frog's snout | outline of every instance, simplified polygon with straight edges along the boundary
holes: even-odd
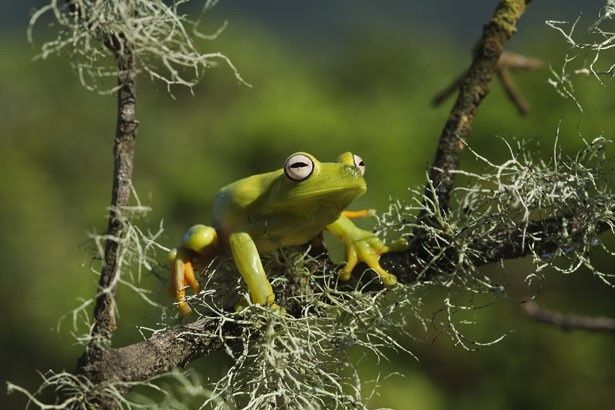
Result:
[[[363,174],[359,168],[355,167],[350,167],[349,171],[348,171],[351,176],[351,177],[355,182],[358,187],[364,192],[367,190],[367,185],[365,180]]]

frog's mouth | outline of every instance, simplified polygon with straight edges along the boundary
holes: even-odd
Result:
[[[348,186],[330,187],[323,189],[312,190],[308,192],[303,192],[294,194],[289,192],[289,198],[303,199],[304,198],[317,198],[327,196],[331,194],[339,195],[344,197],[348,196],[352,196],[354,198],[358,197],[364,194],[367,189],[364,183],[360,185]]]

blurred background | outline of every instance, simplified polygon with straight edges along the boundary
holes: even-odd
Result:
[[[241,85],[224,65],[208,71],[193,96],[187,89],[175,88],[171,99],[164,86],[141,77],[138,92],[139,129],[134,180],[142,201],[154,210],[140,225],[156,230],[162,218],[166,229],[160,242],[173,247],[189,225],[208,222],[213,198],[219,188],[240,177],[279,168],[289,153],[304,149],[322,160],[332,160],[348,149],[365,158],[369,191],[355,206],[386,209],[389,198],[407,198],[407,187],[421,184],[453,99],[437,109],[430,106],[431,97],[469,65],[471,49],[497,1],[382,2],[337,0],[324,2],[223,0],[204,20],[204,30],[214,32],[226,19],[230,23],[219,39],[202,44],[206,49],[225,52],[252,87]],[[0,286],[0,382],[10,381],[31,389],[41,382],[37,371],[72,369],[83,349],[74,342],[68,320],[56,331],[57,320],[95,290],[96,277],[89,270],[92,254],[87,233],[104,231],[112,170],[112,142],[115,126],[115,98],[85,91],[65,58],[33,62],[36,51],[24,38],[29,15],[41,2],[8,0],[0,14]],[[420,342],[405,341],[420,360],[402,354],[380,364],[367,357],[358,364],[366,381],[395,371],[402,375],[387,378],[368,406],[401,409],[615,409],[615,339],[607,334],[568,333],[533,322],[522,315],[516,303],[528,294],[518,279],[531,268],[526,261],[515,261],[507,267],[512,296],[475,313],[474,337],[485,342],[512,331],[504,341],[472,353],[455,346],[444,336]],[[581,113],[572,102],[561,98],[547,82],[549,70],[514,75],[519,88],[532,105],[530,116],[521,118],[496,82],[476,118],[470,141],[474,148],[495,161],[506,160],[506,148],[499,137],[531,140],[550,155],[559,125],[561,148],[570,153],[598,135],[613,138],[613,79],[603,85],[583,79],[574,85],[586,112]],[[543,24],[547,19],[593,21],[604,2],[598,0],[550,1],[532,2],[509,49],[542,59],[558,70],[569,50],[561,36]],[[581,314],[615,316],[614,291],[583,271],[568,276],[548,275],[538,301],[547,307]],[[121,345],[140,339],[137,325],[154,325],[160,312],[142,302],[126,288],[119,289],[120,318],[115,343]],[[166,284],[150,274],[141,281],[161,303],[167,303]],[[221,356],[195,364],[205,373],[215,375],[224,371],[225,358]],[[4,387],[0,391],[1,409],[23,408],[25,400],[22,395],[7,396]],[[461,165],[469,169],[478,165],[466,155]],[[46,39],[45,27],[39,27],[35,38]],[[613,259],[597,261],[606,268]]]

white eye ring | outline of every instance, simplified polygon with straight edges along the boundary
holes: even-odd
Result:
[[[365,164],[363,160],[360,156],[356,155],[353,155],[353,159],[354,163],[355,166],[360,169],[361,175],[364,175],[365,173]]]
[[[307,156],[302,154],[296,154],[289,157],[286,162],[284,168],[286,176],[292,180],[297,181],[302,181],[308,178],[312,173],[314,169],[314,164],[312,160]]]

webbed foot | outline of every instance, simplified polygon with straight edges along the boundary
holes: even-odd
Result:
[[[378,274],[380,279],[384,285],[388,287],[394,286],[398,283],[396,276],[390,273],[380,266],[379,260],[381,255],[391,250],[381,240],[374,236],[370,238],[352,242],[346,244],[346,265],[339,271],[339,279],[343,281],[349,280],[352,272],[358,262],[364,262],[373,270]]]
[[[339,271],[339,280],[346,281],[350,279],[352,271],[359,262],[364,262],[373,270],[377,273],[382,283],[388,287],[393,286],[397,284],[397,277],[382,268],[379,262],[380,258],[384,253],[401,250],[407,247],[407,243],[403,238],[397,241],[388,246],[371,232],[359,228],[352,223],[349,216],[358,217],[371,214],[369,211],[355,211],[354,216],[346,210],[335,222],[327,226],[327,229],[341,240],[345,244],[346,252],[346,265]]]

